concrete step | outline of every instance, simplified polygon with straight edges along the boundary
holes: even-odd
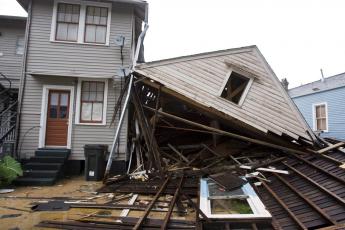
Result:
[[[25,170],[23,174],[23,177],[40,178],[58,178],[59,172],[58,170]]]
[[[67,160],[66,159],[65,157],[61,157],[45,156],[37,156],[30,158],[29,162],[45,163],[63,163]]]
[[[49,149],[45,148],[43,149],[39,149],[35,151],[35,156],[39,156],[38,157],[42,156],[59,157],[63,157],[67,159],[68,158],[70,154],[70,150],[68,149]]]
[[[54,185],[56,181],[56,178],[42,178],[24,177],[18,177],[14,182],[15,185],[26,186],[45,186]]]
[[[24,170],[60,170],[62,167],[63,163],[42,163],[34,162],[30,162],[24,165]]]

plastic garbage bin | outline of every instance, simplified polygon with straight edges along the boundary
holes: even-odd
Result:
[[[85,165],[85,179],[88,181],[97,181],[102,180],[104,175],[105,169],[105,157],[107,153],[108,147],[107,145],[94,144],[84,145]]]

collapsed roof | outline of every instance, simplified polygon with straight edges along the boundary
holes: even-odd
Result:
[[[278,79],[256,46],[250,46],[239,48],[219,51],[169,59],[147,63],[137,66],[135,73],[152,81],[146,81],[147,85],[154,82],[164,86],[165,92],[169,92],[179,98],[190,102],[224,118],[228,122],[245,129],[275,136],[287,138],[291,140],[300,141],[313,142],[315,136],[297,108],[281,85]]]

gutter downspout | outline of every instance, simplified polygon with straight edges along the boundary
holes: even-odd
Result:
[[[131,93],[131,90],[133,82],[134,77],[133,72],[137,63],[137,59],[139,55],[140,49],[143,43],[146,32],[149,26],[148,27],[147,20],[147,13],[145,17],[145,22],[144,29],[139,36],[135,54],[130,72],[130,80],[127,91],[127,95],[125,101],[123,110],[121,112],[120,118],[115,133],[114,138],[111,149],[108,159],[104,176],[103,181],[105,181],[108,177],[111,167],[114,153],[117,142],[118,142],[119,136],[120,131],[123,124],[123,121],[128,108],[129,101]],[[146,6],[146,11],[147,9],[147,4]]]
[[[22,60],[22,67],[20,83],[18,95],[18,100],[17,115],[16,122],[15,143],[15,155],[17,159],[20,158],[18,151],[19,136],[20,126],[22,101],[23,99],[24,91],[26,80],[26,70],[27,64],[26,66],[27,61],[28,45],[29,41],[31,24],[32,10],[32,0],[29,2],[28,9],[28,15],[26,24],[24,52]]]

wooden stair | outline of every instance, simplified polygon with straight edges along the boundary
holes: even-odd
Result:
[[[24,170],[23,176],[17,178],[14,182],[15,185],[24,186],[35,186],[54,185],[58,179],[62,178],[64,174],[64,167],[68,158],[70,154],[70,149],[39,149],[35,151],[35,156],[29,159],[29,160],[23,167],[23,172]]]

